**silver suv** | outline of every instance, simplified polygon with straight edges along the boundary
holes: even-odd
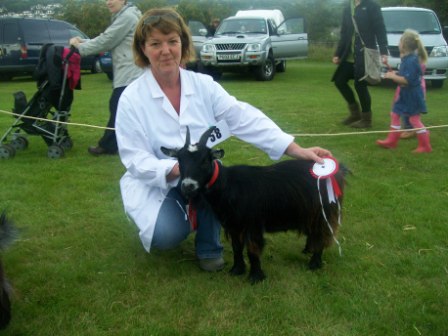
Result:
[[[421,40],[427,51],[429,57],[426,66],[426,70],[424,77],[427,81],[431,81],[431,85],[436,88],[441,88],[448,74],[448,47],[443,35],[442,28],[436,14],[431,10],[422,8],[410,7],[383,7],[382,12],[386,28],[390,54],[389,63],[392,69],[399,69],[400,63],[399,41],[405,29],[410,28],[415,30],[419,33]]]
[[[274,16],[264,15],[249,15],[252,13],[244,13],[223,20],[215,33],[214,37],[205,41],[200,52],[200,58],[202,65],[209,69],[221,72],[234,71],[240,72],[243,68],[253,70],[257,80],[264,81],[272,80],[276,71],[283,73],[286,69],[286,59],[306,58],[308,51],[308,38],[304,30],[304,23],[303,18],[295,18],[289,19],[278,25]]]

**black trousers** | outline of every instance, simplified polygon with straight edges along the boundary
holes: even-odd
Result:
[[[358,97],[361,106],[362,112],[371,112],[371,97],[369,93],[368,88],[367,82],[355,79],[354,70],[354,63],[343,61],[338,67],[334,75],[332,80],[334,81],[335,85],[345,100],[348,104],[352,104],[356,103],[356,99],[354,93],[352,89],[348,83],[350,80],[354,80],[354,87]]]
[[[116,138],[115,130],[111,130],[115,127],[115,122],[118,104],[119,99],[126,86],[113,89],[112,94],[109,101],[109,110],[110,114],[109,119],[107,124],[107,128],[112,128],[110,129],[106,129],[101,139],[99,140],[98,145],[109,153],[117,153],[118,149]]]

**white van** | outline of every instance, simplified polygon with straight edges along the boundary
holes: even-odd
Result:
[[[271,18],[275,23],[278,26],[285,21],[283,14],[280,10],[276,9],[272,10],[265,10],[259,9],[261,10],[240,10],[234,15],[237,17],[262,17]]]
[[[432,87],[441,88],[447,76],[448,66],[448,47],[443,35],[442,28],[436,14],[431,10],[423,8],[409,7],[384,7],[382,10],[387,33],[389,53],[389,64],[392,68],[398,70],[400,63],[400,58],[398,46],[400,38],[404,31],[409,28],[418,31],[429,56],[424,77],[427,81],[431,81]]]

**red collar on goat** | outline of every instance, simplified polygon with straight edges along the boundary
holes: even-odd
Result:
[[[209,188],[215,183],[218,177],[219,173],[219,165],[216,160],[213,161],[214,165],[214,170],[212,176],[210,180],[207,184],[206,187]]]

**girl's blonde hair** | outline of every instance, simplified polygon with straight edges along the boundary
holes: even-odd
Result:
[[[406,29],[403,34],[401,38],[402,46],[405,52],[413,52],[417,51],[418,56],[421,63],[426,63],[428,58],[428,55],[418,33],[414,30],[410,29]]]
[[[146,67],[150,65],[150,61],[145,55],[142,50],[147,39],[155,28],[164,34],[168,34],[174,32],[178,34],[181,40],[181,64],[184,65],[194,58],[195,54],[190,31],[183,19],[176,11],[170,8],[161,8],[159,9],[151,9],[144,13],[137,25],[134,36],[133,49],[135,64],[142,68]]]

